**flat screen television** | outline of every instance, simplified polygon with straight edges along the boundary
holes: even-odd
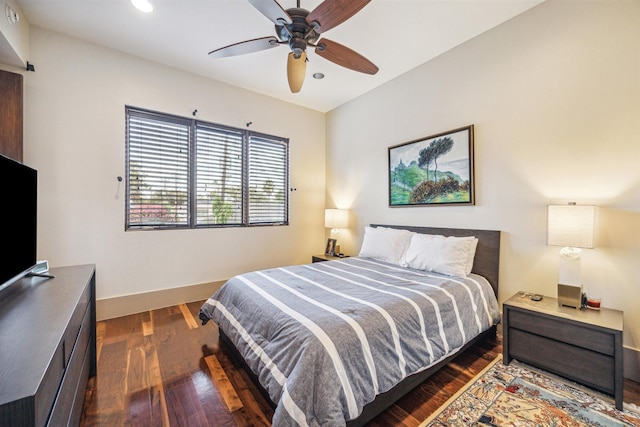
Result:
[[[0,154],[0,223],[4,228],[1,245],[3,254],[0,258],[0,291],[7,287],[29,273],[36,263],[37,192],[37,171],[21,163]]]

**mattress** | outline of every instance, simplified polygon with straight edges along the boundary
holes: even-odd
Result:
[[[401,267],[364,257],[353,257],[340,260],[257,271],[235,276],[201,306],[200,315],[204,323],[212,319],[232,342],[276,405],[273,426],[338,426],[358,417],[364,406],[408,376],[426,369],[459,350],[468,341],[499,322],[501,313],[493,291],[486,278],[473,274],[466,278],[457,278]]]

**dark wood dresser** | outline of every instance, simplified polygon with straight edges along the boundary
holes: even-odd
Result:
[[[55,278],[26,277],[0,292],[0,426],[77,426],[80,420],[88,378],[96,374],[96,351],[95,268],[94,264],[54,268],[49,271]]]
[[[527,293],[519,293],[503,303],[503,362],[508,365],[513,358],[567,378],[581,384],[614,397],[616,408],[622,410],[623,402],[623,376],[622,353],[623,311],[603,308],[599,311],[585,310],[559,306],[557,299],[545,296],[541,301],[532,301]]]

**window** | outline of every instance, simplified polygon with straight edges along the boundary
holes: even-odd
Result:
[[[288,225],[288,139],[258,133],[191,119],[126,107],[126,229],[156,229],[195,228],[229,226]]]

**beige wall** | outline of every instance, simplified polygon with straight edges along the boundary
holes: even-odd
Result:
[[[502,230],[500,302],[521,290],[556,296],[559,248],[545,245],[546,204],[576,203],[600,205],[600,241],[597,248],[583,251],[582,261],[585,290],[589,295],[602,297],[604,306],[625,310],[624,344],[631,349],[640,347],[640,77],[640,1],[549,1],[417,68],[391,82],[327,114],[327,196],[327,206],[353,209],[353,224],[349,232],[340,232],[345,252],[358,253],[363,226],[369,223],[413,224]],[[472,207],[432,207],[388,208],[387,147],[470,124],[475,124],[475,163],[476,205]]]
[[[323,210],[325,203],[325,116],[321,113],[302,108],[175,69],[163,66],[59,34],[32,28],[30,61],[35,64],[36,73],[25,73],[25,134],[24,142],[25,162],[39,171],[38,257],[48,259],[53,266],[87,263],[97,264],[97,298],[102,299],[222,280],[251,269],[306,262],[324,245]],[[291,186],[298,189],[291,194],[290,226],[249,228],[124,232],[124,187],[116,178],[125,174],[125,109],[126,104],[189,117],[196,108],[198,119],[240,127],[252,121],[251,130],[290,138]]]

